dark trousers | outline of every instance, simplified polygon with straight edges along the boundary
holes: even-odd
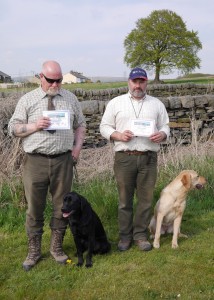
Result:
[[[129,155],[123,152],[116,152],[114,164],[114,169],[119,195],[118,217],[119,227],[119,233],[120,239],[136,240],[148,238],[148,227],[151,215],[151,209],[153,194],[157,176],[157,152],[150,152],[140,155]],[[135,190],[137,200],[135,216],[133,210],[133,201]]]
[[[26,230],[28,234],[43,233],[44,219],[44,214],[48,191],[50,192],[53,206],[53,210],[50,225],[51,229],[65,230],[67,226],[67,221],[63,219],[61,210],[63,202],[63,198],[66,193],[70,193],[73,175],[73,159],[71,153],[69,152],[58,157],[53,158],[49,158],[37,155],[26,154],[23,171],[23,179],[25,191],[25,194],[28,206],[26,214]]]

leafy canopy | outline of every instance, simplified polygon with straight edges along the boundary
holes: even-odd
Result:
[[[197,36],[199,32],[188,31],[185,24],[180,16],[173,12],[168,10],[155,10],[147,18],[139,19],[136,23],[136,28],[126,37],[124,42],[125,50],[125,54],[124,61],[132,68],[139,66],[143,66],[147,71],[155,70],[155,81],[160,81],[160,74],[169,74],[173,69],[177,69],[186,74],[192,71],[196,68],[200,68],[200,60],[197,56],[197,52],[202,48],[202,44]]]

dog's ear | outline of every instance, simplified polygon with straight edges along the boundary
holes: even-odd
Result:
[[[87,201],[86,200],[83,196],[79,195],[79,196],[81,203],[81,210],[84,210],[86,205],[87,205]]]
[[[90,203],[85,199],[87,198],[84,198],[84,197],[80,195],[81,207],[82,211],[88,210],[90,207],[91,209],[91,207]]]
[[[83,219],[85,224],[87,224],[88,223],[90,218],[91,218],[91,214],[92,210],[90,203],[82,196],[80,196],[81,204],[82,219]]]
[[[191,187],[191,175],[187,173],[183,174],[183,175],[181,179],[181,183],[182,182],[185,188],[189,190]]]

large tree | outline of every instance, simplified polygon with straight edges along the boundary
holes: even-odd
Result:
[[[200,60],[196,53],[203,47],[198,37],[198,32],[188,31],[185,24],[180,16],[169,10],[155,10],[147,18],[139,19],[136,23],[136,28],[126,37],[124,42],[125,50],[125,54],[124,61],[132,68],[138,66],[142,67],[149,71],[155,71],[155,82],[160,82],[160,74],[169,74],[172,70],[177,69],[186,74],[192,71],[196,68],[200,68]]]

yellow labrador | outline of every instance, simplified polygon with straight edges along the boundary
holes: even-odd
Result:
[[[182,219],[183,214],[186,206],[186,198],[188,191],[195,188],[198,189],[202,189],[206,181],[204,177],[198,175],[195,171],[191,170],[184,170],[168,185],[162,190],[160,198],[156,204],[154,211],[154,215],[151,220],[149,227],[151,233],[154,237],[153,245],[155,249],[160,247],[160,234],[173,233],[172,244],[172,248],[178,248],[178,236],[188,237],[180,233],[180,227]]]

